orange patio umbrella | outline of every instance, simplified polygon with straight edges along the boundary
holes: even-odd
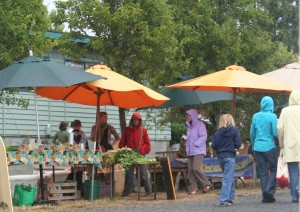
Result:
[[[153,106],[159,106],[170,99],[124,76],[113,71],[105,65],[96,65],[86,70],[86,72],[101,76],[108,79],[102,79],[74,85],[67,87],[45,87],[37,89],[37,94],[41,96],[56,100],[64,100],[70,102],[87,105],[97,106],[97,111],[100,109],[100,105],[111,105],[126,108],[137,108]],[[98,123],[98,117],[96,117],[96,126]],[[96,131],[96,139],[98,137]],[[98,116],[98,111],[95,115]]]
[[[224,91],[233,92],[233,116],[235,117],[235,99],[236,92],[245,93],[290,93],[292,90],[292,88],[271,80],[265,78],[261,76],[248,71],[244,67],[235,65],[232,65],[227,67],[223,70],[206,75],[175,84],[166,86],[172,88],[182,88],[194,90],[207,90]]]

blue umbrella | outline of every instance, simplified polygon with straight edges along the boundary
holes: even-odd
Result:
[[[29,56],[11,65],[0,71],[0,89],[10,88],[17,87],[33,87],[35,91],[37,87],[54,86],[67,87],[71,85],[100,79],[104,79],[103,77],[88,73],[80,69],[70,66],[65,65],[60,63],[51,62],[50,60],[37,57],[33,56],[31,51]],[[34,93],[35,105],[36,113],[37,131],[38,141],[40,141],[39,127],[38,112],[37,107],[36,92]]]
[[[171,100],[160,106],[154,108],[160,109],[179,106],[188,105],[206,104],[206,103],[219,101],[226,100],[230,100],[234,99],[232,93],[228,92],[218,91],[210,91],[194,90],[190,90],[178,88],[166,88],[160,93],[167,97]],[[237,99],[242,99],[239,97],[237,97]]]

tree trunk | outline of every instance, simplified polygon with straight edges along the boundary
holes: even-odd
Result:
[[[126,127],[126,123],[125,110],[124,108],[120,108],[119,106],[119,116],[120,124],[121,134],[123,133]]]

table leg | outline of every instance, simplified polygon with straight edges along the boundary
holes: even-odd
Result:
[[[153,185],[154,189],[153,187],[154,191],[154,200],[158,199],[156,197],[156,167],[154,164],[154,187]]]
[[[138,179],[138,200],[140,200],[140,167],[141,166],[137,165],[137,169]]]
[[[73,180],[76,181],[76,165],[74,163],[73,168]]]
[[[53,178],[53,182],[55,182],[55,166],[52,166]]]
[[[181,174],[180,170],[178,173],[177,171],[175,182],[175,189],[177,193],[179,190],[179,185]]]
[[[186,186],[186,191],[188,192],[189,183],[187,175],[187,172],[185,171],[181,172],[183,173],[184,179]]]
[[[111,165],[110,168],[110,199],[113,199],[114,197],[115,186],[114,177],[114,165]]]
[[[41,196],[41,201],[44,201],[44,197],[45,199],[44,194],[44,188],[43,173],[43,165],[41,164],[39,164],[40,178],[40,182]]]
[[[92,173],[91,186],[91,200],[93,200],[94,186],[94,166],[92,163]]]

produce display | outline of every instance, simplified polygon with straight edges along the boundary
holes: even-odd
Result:
[[[44,151],[44,150],[63,151],[71,150],[76,151],[80,150],[80,146],[78,144],[70,145],[48,145],[42,144],[37,146],[37,145],[34,146],[30,145],[22,144],[19,146],[6,146],[6,151],[12,151],[27,152],[35,150]]]
[[[119,164],[127,171],[133,163],[134,164],[147,164],[151,163],[156,162],[156,159],[154,158],[147,158],[141,155],[134,151],[133,151],[129,148],[121,148],[123,149],[112,150],[102,154],[102,166],[104,167],[108,167],[114,164]]]

